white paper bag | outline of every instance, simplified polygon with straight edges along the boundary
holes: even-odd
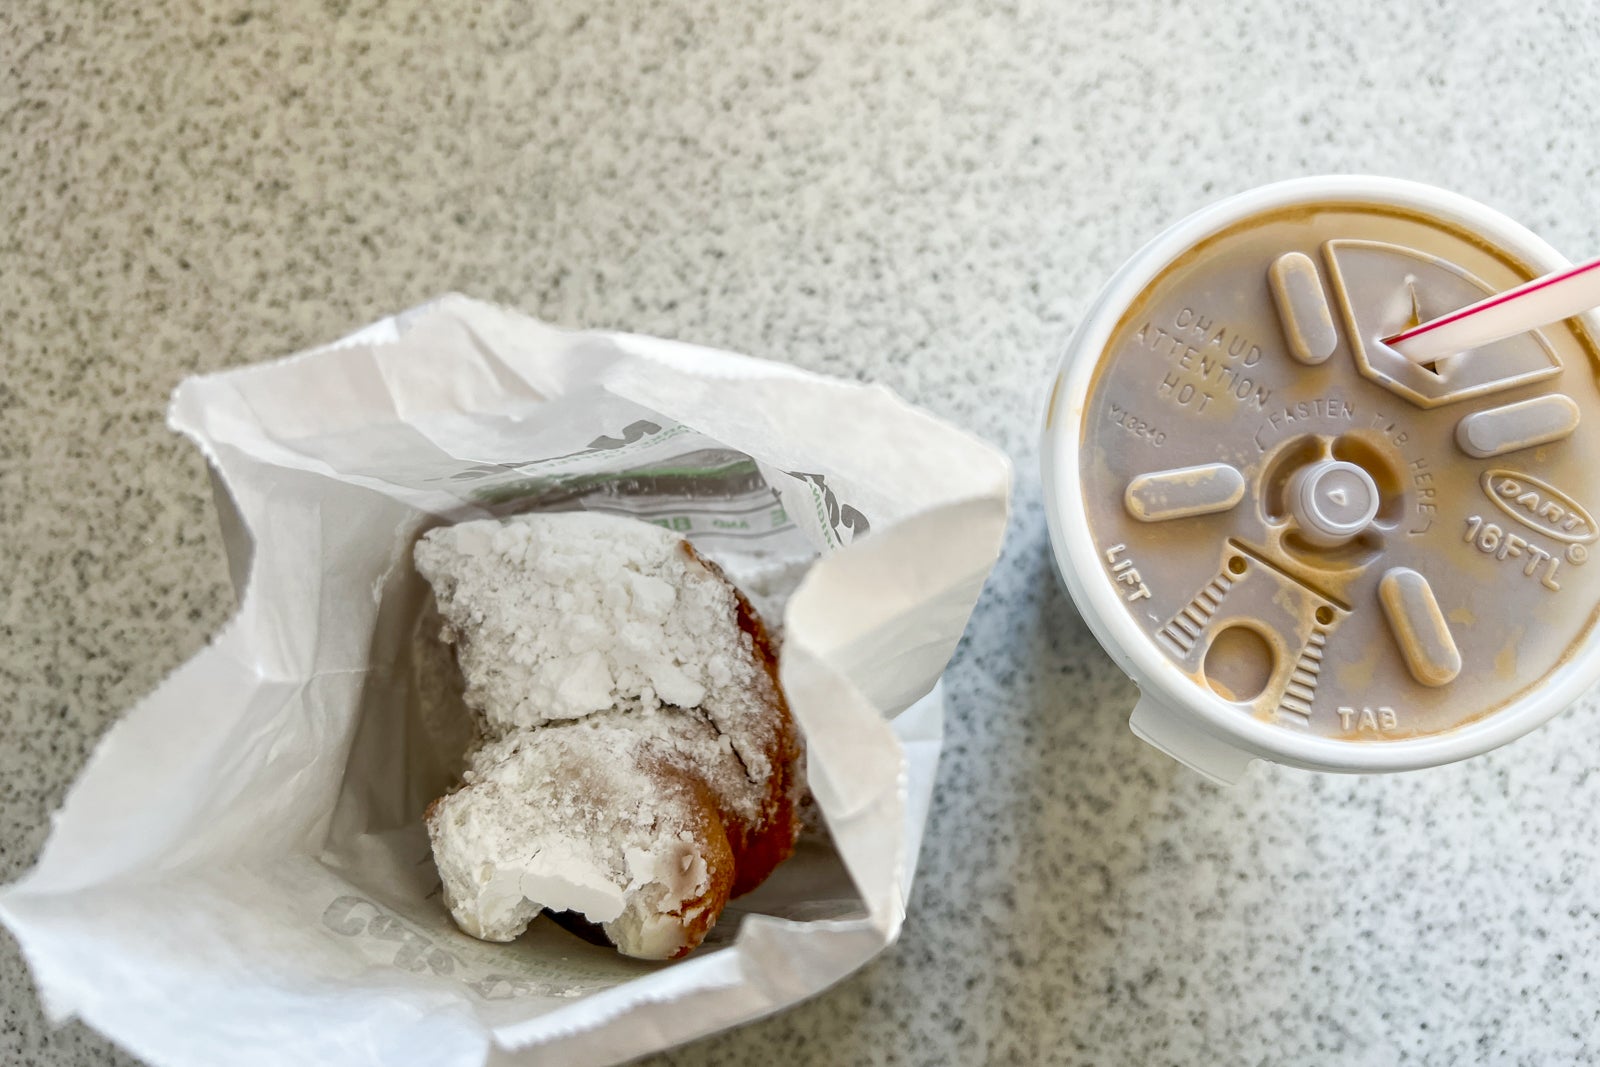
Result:
[[[863,964],[898,935],[934,779],[943,707],[936,683],[1001,546],[1010,473],[1001,453],[873,388],[687,345],[628,335],[565,332],[495,307],[451,296],[371,327],[342,342],[278,362],[185,381],[173,396],[171,424],[194,439],[212,463],[240,608],[218,637],[108,731],[66,801],[36,869],[0,894],[0,915],[19,939],[53,1018],[76,1015],[148,1061],[173,1067],[262,1064],[337,1065],[615,1062],[758,1017],[816,993]],[[525,510],[582,508],[630,514],[682,531],[762,600],[764,575],[794,573],[814,558],[782,617],[781,679],[808,746],[809,780],[833,840],[811,839],[757,891],[733,902],[701,950],[666,966],[627,959],[540,920],[512,945],[482,944],[456,931],[443,907],[421,820],[422,807],[451,784],[461,752],[427,700],[415,632],[428,596],[409,559],[417,532],[433,524]]]

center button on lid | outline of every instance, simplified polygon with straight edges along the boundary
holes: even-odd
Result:
[[[1294,476],[1288,496],[1289,509],[1306,540],[1321,547],[1336,547],[1345,543],[1365,529],[1378,511],[1379,495],[1375,482],[1365,470],[1352,463],[1336,460],[1324,460],[1308,465]]]

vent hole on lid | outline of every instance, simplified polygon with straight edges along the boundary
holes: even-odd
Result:
[[[1210,688],[1225,700],[1240,703],[1252,701],[1264,691],[1273,673],[1276,661],[1272,647],[1258,631],[1246,625],[1233,625],[1217,633],[1207,651],[1203,665],[1203,673]]]

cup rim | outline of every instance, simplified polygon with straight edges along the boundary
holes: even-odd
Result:
[[[1314,203],[1378,204],[1409,209],[1469,228],[1542,273],[1571,265],[1568,260],[1541,238],[1501,212],[1459,194],[1421,183],[1371,175],[1337,175],[1286,180],[1230,196],[1191,214],[1161,232],[1125,262],[1097,295],[1063,351],[1046,407],[1040,453],[1047,521],[1054,558],[1074,601],[1100,644],[1141,690],[1141,699],[1155,699],[1214,738],[1249,754],[1292,766],[1340,772],[1389,772],[1435,766],[1479,755],[1524,735],[1574,703],[1600,676],[1600,626],[1593,626],[1578,649],[1552,671],[1542,686],[1476,721],[1438,734],[1393,741],[1359,742],[1291,732],[1248,716],[1213,694],[1198,691],[1189,677],[1161,652],[1124,609],[1098,561],[1081,492],[1079,430],[1096,364],[1124,311],[1173,259],[1207,238],[1255,214]],[[1600,315],[1581,316],[1591,334],[1600,335]]]

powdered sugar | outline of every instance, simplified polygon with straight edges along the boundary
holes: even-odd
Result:
[[[658,739],[695,726],[687,716],[671,716],[681,723],[659,722],[642,734],[614,713],[579,723],[510,734],[475,750],[462,788],[438,801],[430,813],[430,833],[449,908],[462,929],[485,940],[511,941],[543,907],[581,912],[594,922],[620,923],[629,940],[616,939],[625,952],[644,956],[670,955],[682,945],[681,921],[673,915],[712,890],[712,875],[703,841],[707,814],[691,787],[655,757],[673,758],[671,749],[657,753]]]
[[[740,689],[755,680],[748,638],[737,628],[733,590],[690,555],[677,535],[647,523],[590,513],[524,515],[504,522],[485,520],[432,530],[416,547],[416,565],[433,586],[446,625],[445,640],[455,641],[467,686],[466,701],[496,728],[528,727],[626,705],[732,708]]]
[[[712,922],[730,887],[733,850],[756,847],[766,826],[786,824],[792,813],[794,739],[754,633],[759,629],[726,581],[673,533],[635,520],[579,512],[480,521],[432,530],[415,547],[416,566],[434,587],[444,640],[454,644],[465,681],[464,701],[479,717],[483,741],[470,755],[464,788],[438,801],[428,820],[447,901],[462,928],[488,940],[510,940],[543,907],[583,912],[630,954],[658,957],[684,950],[687,926]]]

